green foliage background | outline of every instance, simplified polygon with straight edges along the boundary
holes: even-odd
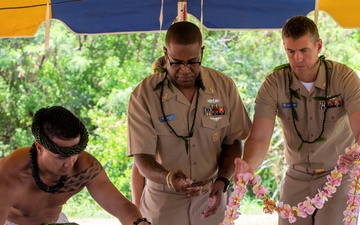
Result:
[[[41,107],[56,105],[61,105],[69,109],[81,118],[90,132],[91,137],[87,151],[96,156],[101,162],[109,177],[123,194],[130,200],[130,178],[132,158],[126,157],[127,138],[126,134],[127,104],[130,93],[143,78],[151,74],[151,67],[156,58],[162,56],[162,47],[165,33],[141,33],[85,36],[72,34],[61,22],[52,21],[51,27],[50,50],[44,51],[44,27],[41,27],[35,38],[0,39],[0,124],[0,157],[5,156],[15,149],[32,144],[33,140],[30,130],[32,116]],[[280,30],[258,30],[214,31],[204,30],[205,50],[203,64],[223,72],[234,79],[251,118],[253,114],[254,99],[265,76],[276,66],[288,62],[282,46]],[[323,54],[330,59],[344,63],[360,74],[360,29],[343,29],[325,14],[320,14],[319,29],[324,45]],[[282,133],[280,127],[276,125],[270,149],[265,161],[258,171],[261,175],[266,185],[270,187],[274,198],[278,197],[279,183],[285,168],[283,161]],[[71,218],[109,217],[91,198],[86,189],[70,200],[64,208],[64,212]],[[243,207],[246,212],[259,212],[258,208],[249,202],[255,197],[251,195],[244,203],[249,207]]]

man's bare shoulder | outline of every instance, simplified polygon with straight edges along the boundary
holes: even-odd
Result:
[[[18,177],[19,173],[19,172],[28,171],[29,171],[30,146],[25,147],[21,148],[15,150],[0,160],[0,171],[1,177],[8,176],[17,175]]]
[[[0,164],[0,198],[5,206],[7,204],[10,206],[15,202],[21,201],[23,188],[29,186],[32,180],[31,172],[29,166],[29,161],[30,155],[29,151],[30,147],[26,147],[17,149],[5,157],[1,159]]]
[[[78,191],[85,187],[85,186],[98,176],[103,170],[102,166],[98,160],[93,156],[90,154],[86,152],[82,152],[79,156],[78,160],[77,161],[74,165],[72,172],[69,176],[63,188],[60,189],[60,192]]]

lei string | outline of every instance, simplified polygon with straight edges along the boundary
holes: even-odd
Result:
[[[307,196],[305,200],[297,204],[297,206],[291,206],[282,202],[277,203],[268,197],[269,192],[265,186],[261,185],[261,179],[259,175],[254,175],[248,172],[244,173],[240,171],[248,171],[249,167],[246,162],[245,162],[240,159],[236,159],[235,163],[237,167],[235,173],[236,175],[232,193],[229,198],[229,203],[226,207],[225,216],[223,222],[219,225],[235,225],[234,221],[239,217],[241,202],[247,191],[247,185],[252,185],[252,190],[258,199],[262,199],[264,207],[263,209],[264,213],[273,214],[271,213],[277,212],[281,218],[288,219],[290,223],[294,223],[296,221],[296,217],[306,218],[308,215],[312,215],[316,209],[321,209],[328,200],[336,192],[337,187],[341,185],[343,175],[350,171],[351,182],[349,186],[349,190],[348,195],[349,199],[347,202],[348,205],[346,209],[343,213],[344,217],[343,221],[345,225],[356,225],[356,221],[359,213],[360,197],[360,145],[355,144],[345,149],[345,154],[349,155],[357,160],[351,165],[341,164],[340,159],[336,162],[338,166],[327,175],[327,181],[321,190],[312,198]]]

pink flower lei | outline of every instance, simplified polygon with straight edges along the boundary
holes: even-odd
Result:
[[[241,202],[247,191],[247,184],[253,185],[252,189],[258,199],[263,199],[264,206],[263,211],[270,214],[276,212],[284,219],[288,219],[290,223],[294,223],[296,220],[296,216],[304,218],[314,213],[315,209],[321,209],[329,198],[336,192],[337,188],[341,184],[343,175],[350,171],[350,167],[352,167],[350,176],[351,178],[350,189],[348,194],[349,198],[347,202],[348,205],[346,209],[343,213],[344,217],[344,225],[356,225],[357,217],[359,213],[360,195],[360,146],[355,144],[345,149],[345,153],[357,159],[351,166],[341,164],[339,159],[337,163],[338,165],[327,177],[327,181],[323,187],[314,198],[307,197],[304,201],[297,204],[297,206],[291,206],[282,202],[277,203],[268,197],[269,192],[265,186],[261,185],[261,179],[259,175],[254,176],[250,173],[239,173],[236,175],[238,180],[233,186],[233,191],[229,198],[229,202],[226,208],[224,220],[220,225],[234,225],[234,221],[239,217],[239,213]]]

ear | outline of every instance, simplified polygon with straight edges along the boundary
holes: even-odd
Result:
[[[44,147],[37,141],[36,140],[35,145],[38,155],[41,155],[43,153],[44,149]]]
[[[323,43],[322,44],[322,39],[320,39],[317,41],[317,45],[318,53],[320,53],[322,49]]]
[[[201,49],[201,60],[203,57],[203,52],[205,48],[205,46],[202,46]]]
[[[167,55],[167,48],[164,46],[163,45],[164,58],[166,62],[168,60]]]

